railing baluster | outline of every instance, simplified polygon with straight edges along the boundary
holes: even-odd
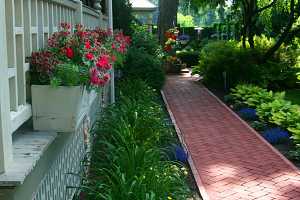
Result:
[[[9,91],[8,68],[7,69],[8,63],[8,55],[6,31],[6,16],[5,14],[7,11],[5,6],[0,6],[0,23],[4,29],[0,35],[0,44],[2,45],[0,49],[0,87],[0,173],[6,172],[4,171],[9,168],[9,166],[12,161],[12,139],[9,128],[10,126],[10,103],[8,98]],[[0,0],[0,5],[4,5],[6,3],[5,0]],[[8,7],[12,6],[11,3]]]

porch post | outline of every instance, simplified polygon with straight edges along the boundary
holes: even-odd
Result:
[[[108,0],[108,26],[109,24],[108,28],[113,32],[113,13],[112,0]],[[114,68],[112,68],[111,77],[110,92],[111,98],[110,97],[111,103],[115,103],[115,83]]]
[[[0,0],[0,5],[4,5],[0,7],[0,25],[2,29],[0,36],[0,46],[1,44],[0,53],[0,173],[4,173],[8,169],[9,165],[12,161],[12,137],[10,131],[10,113],[9,90],[8,70],[7,51],[6,31],[5,6],[5,0]]]

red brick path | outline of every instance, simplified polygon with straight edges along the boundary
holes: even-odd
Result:
[[[178,128],[190,155],[190,163],[194,173],[196,181],[204,200],[250,200],[254,199],[259,200],[300,200],[300,174],[296,167],[287,160],[270,145],[266,142],[252,129],[225,106],[203,86],[197,83],[191,78],[186,78],[175,76],[169,76],[163,92],[166,99],[171,116],[175,119]]]

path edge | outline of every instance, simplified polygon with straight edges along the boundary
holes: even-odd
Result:
[[[195,166],[194,162],[190,153],[188,151],[188,162],[190,166],[191,170],[197,185],[199,191],[203,200],[210,200],[210,199],[205,188],[200,176]],[[161,95],[165,105],[175,129],[177,135],[181,143],[185,148],[187,152],[188,150],[188,149],[183,137],[180,129],[177,124],[176,120],[171,109],[169,105],[166,97],[163,90],[160,90]]]
[[[203,84],[203,88],[215,99],[227,110],[232,114],[233,114],[235,118],[236,118],[246,126],[251,132],[255,134],[256,137],[264,143],[276,154],[283,159],[283,161],[293,169],[300,175],[300,172],[298,168],[289,160],[280,152],[263,138],[258,132],[254,129],[246,122],[239,116],[230,108],[219,98],[214,94],[205,86]]]

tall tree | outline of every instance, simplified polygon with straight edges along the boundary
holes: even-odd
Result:
[[[177,24],[177,14],[179,2],[179,0],[159,0],[159,9],[158,28],[158,34],[160,43],[163,44],[165,40],[164,35],[164,34],[167,30],[176,26]]]
[[[129,1],[130,0],[112,0],[113,6],[113,21],[114,29],[118,29],[123,30],[124,33],[128,35],[130,35],[132,32],[131,24],[132,25],[134,17],[133,17],[132,13],[132,9],[131,4]]]
[[[276,42],[275,45],[270,48],[265,55],[265,60],[266,60],[270,57],[279,49],[281,45],[289,39],[293,39],[296,36],[300,34],[300,23],[299,25],[300,19],[300,0],[288,0],[287,3],[289,4],[287,4],[289,8],[289,16],[287,20],[286,25],[282,28],[282,32],[278,37]]]

